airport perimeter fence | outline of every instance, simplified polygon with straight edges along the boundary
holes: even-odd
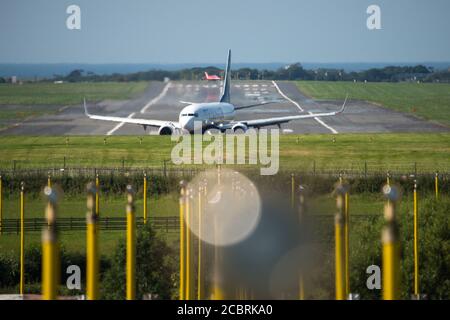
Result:
[[[143,175],[145,171],[148,182],[148,196],[166,194],[179,191],[180,180],[189,181],[206,168],[164,168],[142,167],[140,168],[128,168],[124,170],[115,168],[67,168],[63,170],[56,168],[35,168],[0,171],[0,175],[3,183],[3,196],[8,197],[17,195],[20,189],[21,181],[25,182],[25,190],[28,195],[37,196],[41,194],[48,178],[68,195],[84,195],[86,191],[86,185],[98,176],[100,181],[100,192],[102,196],[117,195],[122,194],[128,184],[133,185],[139,197],[142,197],[143,189]],[[324,194],[332,191],[337,180],[341,176],[349,183],[352,193],[379,192],[386,182],[387,174],[396,183],[406,190],[411,190],[416,179],[421,189],[433,193],[437,172],[425,172],[417,170],[415,166],[409,170],[393,171],[343,170],[338,168],[327,171],[323,170],[308,171],[286,168],[271,176],[262,176],[259,168],[252,168],[244,167],[235,169],[241,172],[257,185],[260,190],[268,189],[272,191],[290,191],[291,175],[295,175],[295,183],[307,188],[311,194]],[[438,175],[440,192],[446,194],[450,193],[450,171],[439,171]]]
[[[175,216],[162,216],[160,217],[149,217],[149,223],[154,230],[165,232],[167,233],[179,231],[179,218]],[[86,229],[86,218],[82,217],[62,217],[57,219],[56,225],[59,231],[78,231]],[[101,230],[110,231],[124,231],[127,227],[127,222],[126,217],[100,217],[98,221]],[[24,221],[24,228],[25,232],[40,232],[43,228],[47,226],[47,220],[44,218],[26,218]],[[20,219],[3,219],[2,224],[2,233],[20,234]],[[136,217],[136,225],[138,228],[144,226],[144,221],[143,217]]]
[[[0,174],[49,174],[53,176],[87,176],[119,174],[124,175],[129,175],[140,174],[145,172],[149,175],[155,176],[192,177],[202,171],[218,167],[216,165],[176,166],[171,164],[169,160],[164,160],[160,166],[153,166],[146,165],[146,161],[131,161],[129,165],[124,162],[119,166],[90,165],[86,166],[79,164],[66,165],[66,162],[60,166],[50,162],[39,164],[32,162],[22,160],[4,161],[0,161]],[[331,163],[318,163],[315,161],[304,161],[300,160],[293,166],[290,164],[279,168],[279,172],[284,172],[324,176],[339,176],[339,174],[343,174],[349,177],[367,177],[380,175],[384,175],[388,172],[393,175],[401,176],[408,175],[433,175],[437,172],[443,175],[450,175],[450,160],[445,163],[398,162],[390,161],[388,166],[375,162],[366,161],[360,162],[351,162],[344,166],[336,166]],[[223,168],[228,168],[240,171],[244,173],[260,172],[260,165],[225,165],[224,163]]]
[[[321,242],[332,242],[334,235],[334,215],[330,214],[316,214],[305,217],[305,222],[314,224],[313,231],[311,237],[315,239],[320,239]],[[149,217],[148,222],[155,231],[166,233],[179,233],[179,216],[162,216],[160,217]],[[80,217],[62,217],[57,219],[56,224],[58,231],[86,231],[86,218]],[[111,231],[125,231],[127,228],[127,222],[126,217],[99,217],[99,229],[106,232]],[[26,218],[24,221],[24,232],[41,232],[43,228],[48,227],[46,218]],[[13,219],[3,219],[2,224],[2,233],[20,235],[20,219]],[[351,218],[353,222],[365,220],[377,219],[381,219],[382,215],[366,214],[352,214]],[[136,217],[136,226],[141,229],[144,225],[143,217]]]

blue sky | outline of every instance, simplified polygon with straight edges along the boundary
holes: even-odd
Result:
[[[230,0],[73,0],[0,0],[0,63],[200,63],[212,63],[224,61],[227,49],[232,48],[235,62],[391,62],[450,61],[450,1],[446,0]],[[374,3],[381,7],[382,30],[369,31],[366,26],[366,8]],[[67,30],[66,25],[66,8],[73,3],[81,7],[81,30]]]

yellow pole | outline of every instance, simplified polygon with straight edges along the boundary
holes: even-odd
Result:
[[[144,224],[147,224],[147,175],[148,174],[144,173],[144,179],[143,196],[143,212]]]
[[[202,204],[202,195],[203,189],[200,185],[198,195],[198,252],[198,260],[197,283],[197,300],[202,300],[203,298],[203,282],[202,263],[203,263],[202,258],[202,223],[202,209],[203,211]]]
[[[97,226],[98,216],[96,210],[96,206],[97,190],[91,182],[88,186],[87,211],[87,250],[86,273],[87,271],[86,279],[87,283],[86,288],[86,296],[88,300],[97,300],[99,297],[99,260],[98,243],[99,229]]]
[[[51,178],[50,171],[48,174],[47,187],[51,188]]]
[[[2,225],[3,219],[3,188],[2,181],[2,177],[0,174],[0,235],[4,234],[3,233]]]
[[[383,189],[383,191],[388,200],[385,205],[384,214],[386,222],[382,232],[382,245],[383,249],[382,258],[382,276],[383,298],[385,300],[396,300],[400,298],[400,253],[399,232],[395,214],[396,203],[399,198],[399,192],[396,187],[392,187],[387,184]]]
[[[127,253],[126,270],[127,268],[126,277],[126,300],[134,300],[136,295],[135,276],[136,253],[135,218],[134,193],[131,185],[127,185],[127,201],[128,201],[126,209],[127,217]]]
[[[220,237],[219,233],[220,231],[217,219],[217,215],[215,215],[213,223],[214,237],[215,238],[214,245],[214,258],[213,281],[212,300],[224,300],[225,297],[222,288],[223,283],[222,279],[221,268],[221,255],[220,250],[218,245]]]
[[[414,293],[417,298],[419,295],[419,265],[418,244],[418,211],[417,190],[417,182],[415,179],[414,184],[414,206],[413,204],[414,210]]]
[[[95,189],[96,187],[95,200],[95,207],[96,215],[99,216],[100,212],[100,206],[99,199],[100,187],[99,176],[100,175],[96,174]]]
[[[181,186],[180,193],[179,206],[180,210],[179,214],[180,232],[180,272],[179,276],[180,280],[179,291],[179,300],[185,300],[185,258],[186,260],[185,253],[185,227],[184,214],[186,203],[186,189],[184,181],[181,181],[180,186]]]
[[[190,229],[191,217],[191,198],[190,200],[191,194],[191,190],[187,188],[186,191],[185,217],[186,225],[187,227],[185,231],[186,235],[186,285],[185,290],[186,290],[185,294],[186,300],[192,300],[192,281],[191,283],[192,277],[192,271],[193,271],[191,267],[192,263],[192,252],[191,233]]]
[[[390,173],[388,170],[387,175],[386,181],[388,186],[390,186]]]
[[[344,265],[345,287],[345,293],[346,299],[348,296],[350,291],[349,286],[349,196],[348,191],[345,191],[344,198]],[[342,173],[340,173],[339,176],[339,182],[342,186],[343,184],[343,180]]]
[[[337,191],[337,197],[336,201],[337,207],[337,211],[335,215],[335,294],[336,300],[346,300],[345,289],[345,276],[344,235],[344,218],[345,220],[344,211],[344,197],[345,191],[343,188],[342,184],[339,184]]]
[[[295,177],[293,173],[291,175],[291,208],[294,209],[295,201]]]
[[[25,208],[24,191],[24,186],[25,188],[24,182],[21,182],[20,201],[20,221],[21,219],[20,227],[20,285],[19,290],[21,295],[25,294],[24,293],[24,268],[25,258],[24,247],[25,243],[24,226],[24,212]]]
[[[345,276],[346,280],[345,285],[346,297],[348,297],[350,290],[349,268],[349,193],[348,190],[345,194],[345,211],[344,226],[345,248]]]
[[[438,177],[439,175],[437,171],[435,174],[435,197],[437,201],[439,197],[439,177]]]
[[[59,270],[58,252],[59,250],[56,227],[57,199],[55,191],[51,188],[47,186],[44,191],[44,192],[47,197],[48,203],[46,210],[47,227],[43,230],[42,239],[42,300],[53,300],[57,299],[57,290]]]
[[[299,194],[298,219],[299,227],[301,228],[302,221],[306,210],[305,197],[303,190],[303,186],[299,186]],[[304,300],[305,298],[304,283],[304,279],[302,270],[300,268],[299,273],[299,300]]]

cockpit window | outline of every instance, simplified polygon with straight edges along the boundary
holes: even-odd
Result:
[[[198,117],[198,113],[189,113],[185,114],[181,114],[181,116],[187,116]]]

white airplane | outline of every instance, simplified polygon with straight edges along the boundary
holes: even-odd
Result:
[[[143,126],[144,130],[148,127],[158,127],[158,135],[171,135],[174,131],[194,133],[194,121],[196,130],[201,123],[201,133],[213,129],[219,130],[223,132],[230,130],[235,133],[241,132],[245,132],[250,128],[259,128],[267,126],[275,125],[279,126],[290,121],[320,117],[336,116],[345,110],[347,96],[340,110],[334,112],[298,115],[260,119],[239,121],[234,119],[236,110],[244,109],[263,105],[280,101],[270,101],[244,106],[235,106],[230,103],[230,82],[231,50],[229,50],[222,92],[219,102],[205,103],[198,103],[182,102],[189,104],[179,113],[179,122],[146,119],[93,115],[88,112],[85,99],[84,102],[85,115],[91,119],[139,125]]]

